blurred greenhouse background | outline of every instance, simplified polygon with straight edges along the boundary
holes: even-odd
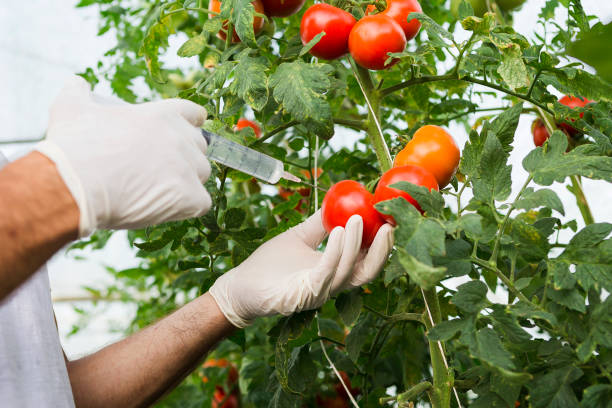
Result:
[[[95,66],[98,60],[114,43],[111,32],[104,37],[96,37],[98,26],[96,9],[76,9],[74,0],[33,0],[26,2],[6,2],[0,9],[0,76],[3,84],[0,96],[0,122],[5,128],[0,134],[0,151],[13,160],[33,149],[33,141],[44,135],[50,105],[66,79],[73,73]],[[130,321],[133,311],[130,306],[117,302],[101,302],[95,307],[86,299],[91,295],[84,287],[99,288],[113,281],[105,266],[121,269],[133,266],[137,261],[127,243],[124,233],[116,233],[104,250],[93,253],[85,251],[60,252],[48,263],[54,306],[62,342],[70,359],[93,351],[122,336],[120,332]],[[605,183],[586,180],[583,185],[594,214],[605,214],[598,221],[612,221],[612,209],[609,203],[611,193]],[[529,36],[542,27],[536,27],[537,16],[546,0],[530,0],[516,13],[514,28],[522,34]],[[521,160],[533,147],[530,130],[531,120],[521,119],[512,155],[513,171],[522,174]],[[586,12],[598,16],[605,24],[612,19],[612,1],[581,0]],[[83,317],[82,311],[95,310],[87,327],[75,335],[69,335]],[[333,145],[352,145],[351,133],[347,131],[334,136]],[[450,130],[459,145],[463,145],[467,137],[466,129],[455,127]],[[564,202],[574,202],[565,187],[557,184],[554,188]],[[577,208],[568,204],[566,218],[579,218]],[[110,95],[108,84],[100,83],[95,90],[100,94]],[[185,39],[174,36],[170,46],[177,48]],[[492,99],[483,101],[482,106],[498,106],[499,102]],[[514,178],[515,182],[522,183],[526,175]],[[559,14],[557,18],[561,23],[567,17]]]

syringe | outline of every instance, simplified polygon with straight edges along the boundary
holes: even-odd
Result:
[[[255,150],[231,141],[219,135],[201,129],[202,134],[208,144],[206,154],[209,159],[231,168],[242,172],[272,184],[276,184],[282,178],[296,182],[302,182],[299,178],[288,172],[284,171],[284,166],[282,162],[269,156]]]

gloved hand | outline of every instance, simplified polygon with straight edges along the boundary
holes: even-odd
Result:
[[[87,82],[80,77],[74,77],[65,87],[51,108],[46,140],[37,145],[35,149],[52,159],[80,209],[79,233],[81,237],[90,234],[95,228],[138,228],[164,222],[203,215],[211,207],[211,199],[202,184],[210,175],[210,166],[205,154],[206,142],[197,127],[201,126],[206,117],[205,109],[187,100],[171,99],[142,104],[110,103],[92,94]]]
[[[377,276],[387,259],[393,245],[393,231],[390,225],[386,224],[381,227],[368,251],[360,251],[363,226],[362,218],[358,215],[351,216],[345,227],[335,227],[330,234],[325,251],[321,252],[316,250],[326,235],[322,222],[320,210],[304,222],[277,236],[264,244],[240,265],[219,277],[209,291],[224,315],[232,324],[240,328],[247,326],[257,317],[277,314],[288,315],[296,312],[320,307],[332,296],[343,290],[360,286],[371,281]]]

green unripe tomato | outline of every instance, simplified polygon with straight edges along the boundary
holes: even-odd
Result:
[[[510,11],[522,5],[525,1],[526,0],[496,0],[497,5],[504,11]]]
[[[472,7],[474,11],[474,15],[478,17],[482,17],[485,13],[487,11],[486,0],[466,0]],[[451,0],[451,12],[457,19],[459,15],[459,6],[463,0]]]

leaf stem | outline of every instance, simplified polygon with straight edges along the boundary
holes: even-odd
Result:
[[[487,261],[479,258],[473,255],[471,258],[472,261],[480,266],[493,272],[497,275],[513,294],[523,302],[537,309],[542,310],[540,307],[532,302],[516,288],[512,282],[503,274],[503,272],[494,265]]]
[[[496,266],[497,264],[497,258],[501,239],[505,230],[507,223],[512,212],[514,211],[516,203],[520,198],[523,193],[530,182],[532,181],[533,177],[530,175],[525,182],[507,212],[497,233],[491,257],[490,256],[489,262]]]
[[[431,389],[432,385],[429,381],[425,381],[415,385],[408,390],[396,396],[388,397],[383,397],[379,399],[379,403],[382,404],[395,401],[400,402],[409,402],[413,400],[420,394]]]

